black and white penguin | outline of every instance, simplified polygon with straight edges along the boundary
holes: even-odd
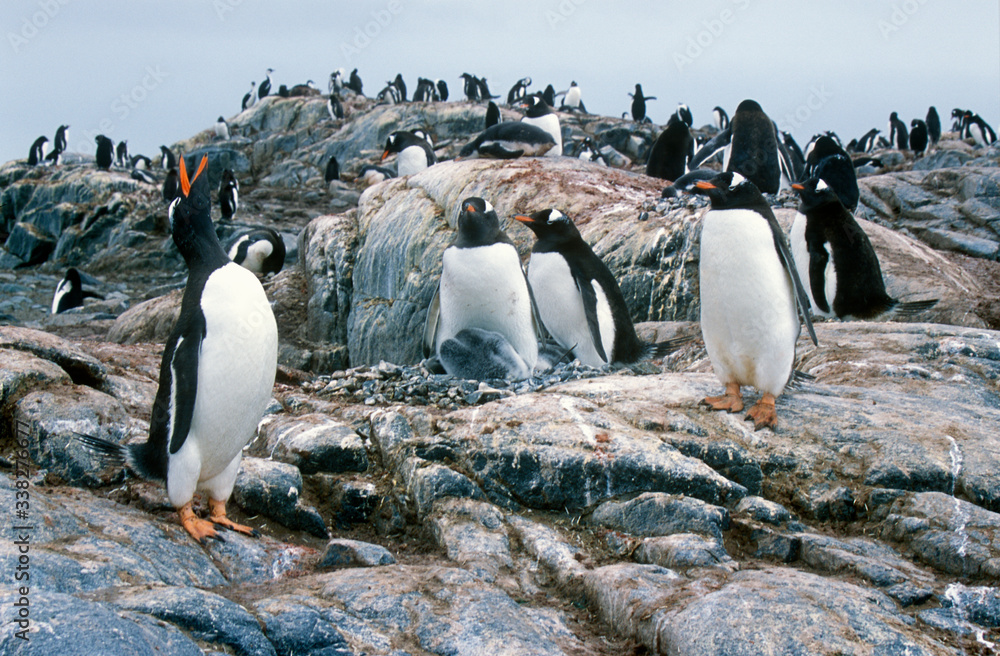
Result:
[[[153,164],[151,159],[141,154],[130,157],[130,160],[132,168],[142,170],[148,170],[152,169]]]
[[[130,172],[130,178],[150,185],[156,185],[156,179],[151,174],[146,171],[141,169],[133,168]]]
[[[399,102],[407,102],[407,89],[404,81],[401,74],[397,72],[397,75],[391,83],[398,90],[400,99]]]
[[[792,174],[791,179],[797,180],[802,178],[805,168],[806,163],[804,154],[793,136],[788,131],[780,131],[781,141],[787,155]]]
[[[419,172],[436,163],[436,159],[433,149],[426,140],[410,131],[395,131],[388,136],[380,161],[384,161],[390,154],[398,154],[397,161],[397,175],[401,177]]]
[[[177,159],[173,152],[165,145],[161,145],[160,148],[161,154],[160,163],[162,168],[169,171],[169,169],[177,167]]]
[[[81,276],[78,270],[74,268],[69,268],[64,277],[56,287],[51,308],[51,314],[58,314],[73,308],[82,306],[84,298],[93,298],[104,299],[101,295],[90,291],[84,290]]]
[[[474,102],[480,101],[480,87],[478,78],[468,73],[464,73],[458,77],[464,80],[463,90],[467,100]]]
[[[577,159],[593,162],[603,166],[608,166],[608,162],[599,150],[591,138],[587,137],[580,143],[580,147],[576,154]]]
[[[44,135],[39,137],[33,142],[29,152],[27,163],[30,166],[37,166],[38,164],[43,163],[47,153],[48,138]]]
[[[935,106],[931,106],[928,110],[925,121],[927,126],[930,143],[930,147],[932,148],[937,145],[941,135],[941,121]]]
[[[813,343],[817,342],[809,316],[808,301],[781,229],[768,203],[754,184],[737,171],[723,172],[711,181],[697,181],[691,191],[709,196],[711,207],[703,216],[700,249],[699,275],[702,336],[715,372],[725,387],[725,395],[705,398],[704,403],[715,409],[736,412],[743,410],[741,386],[750,384],[763,394],[746,417],[754,421],[755,429],[776,426],[775,398],[780,395],[792,376],[796,342],[804,321]],[[739,111],[733,118],[731,128],[737,125]]]
[[[487,79],[484,77],[480,78],[477,78],[477,83],[479,87],[479,94],[481,100],[491,100],[500,96],[491,94],[490,90],[487,83]]]
[[[725,109],[720,106],[713,107],[713,118],[715,126],[720,131],[728,129],[730,122],[729,116]]]
[[[690,130],[690,125],[685,119],[683,113],[680,108],[671,115],[666,126],[651,148],[646,167],[646,175],[672,181],[675,181],[686,173],[695,153],[695,142]]]
[[[507,106],[513,106],[519,102],[528,95],[527,89],[532,83],[531,77],[524,77],[517,81],[508,92],[507,101]]]
[[[223,140],[230,140],[230,131],[227,123],[223,116],[219,116],[214,126],[214,133],[217,138]]]
[[[121,168],[125,168],[129,166],[130,162],[128,151],[127,140],[121,140],[116,147],[116,165]]]
[[[458,221],[458,231],[454,242],[443,252],[441,277],[438,290],[428,310],[424,339],[425,355],[435,354],[441,359],[441,345],[468,328],[498,333],[512,348],[519,358],[514,369],[506,377],[524,377],[534,369],[539,353],[538,327],[528,282],[523,272],[516,247],[500,227],[499,219],[492,205],[481,198],[471,197],[462,201]]]
[[[56,131],[53,144],[53,148],[61,153],[66,151],[68,147],[68,133],[69,125],[60,125]]]
[[[95,158],[98,168],[106,171],[110,169],[114,160],[114,142],[104,135],[96,135],[95,140],[97,145],[96,156]]]
[[[720,172],[710,169],[695,169],[674,180],[672,185],[667,186],[662,191],[661,198],[677,198],[684,192],[693,192],[694,184],[699,181],[712,181]]]
[[[226,168],[223,172],[220,181],[220,186],[218,192],[218,197],[221,213],[222,220],[230,221],[237,212],[239,204],[239,183],[232,169]]]
[[[384,104],[393,105],[401,102],[401,97],[398,88],[393,83],[389,82],[376,96],[375,99],[377,104]]]
[[[927,150],[929,143],[929,132],[927,124],[922,119],[911,119],[911,128],[909,137],[910,147],[914,152],[917,157],[922,156]]]
[[[867,156],[853,158],[852,162],[857,175],[869,175],[881,173],[884,168],[884,164],[880,159]]]
[[[540,320],[551,336],[583,364],[598,368],[616,362],[627,363],[650,357],[661,357],[689,339],[651,344],[642,342],[637,336],[624,298],[613,274],[583,239],[573,222],[568,216],[556,209],[547,209],[528,215],[514,215],[515,219],[530,228],[537,236],[528,265],[527,276],[538,310]]]
[[[271,75],[274,71],[269,67],[266,72],[266,79],[262,81],[258,89],[258,99],[262,99],[269,95],[272,85]]]
[[[255,81],[251,83],[251,88],[249,92],[245,94],[242,100],[241,107],[241,111],[244,111],[251,107],[255,104],[257,99],[256,92],[256,83]]]
[[[258,228],[234,238],[228,249],[228,255],[233,262],[262,277],[277,273],[283,268],[286,252],[285,245],[280,235],[271,228]]]
[[[502,120],[501,114],[498,106],[492,101],[490,101],[487,108],[485,119],[485,128],[489,128],[501,122]]]
[[[548,84],[541,94],[541,98],[545,101],[545,103],[551,107],[555,106],[556,93],[552,84]]]
[[[522,121],[516,122],[500,122],[488,128],[460,150],[460,157],[479,158],[512,159],[524,156],[543,156],[556,147],[556,143],[551,134],[540,127]]]
[[[901,304],[886,293],[878,258],[866,234],[832,188],[821,179],[814,177],[792,186],[802,199],[790,232],[791,249],[799,275],[805,286],[813,314],[826,317],[869,319],[894,309],[896,315],[909,316],[933,306],[937,300]]]
[[[363,95],[363,84],[358,72],[357,67],[351,71],[348,83],[345,86],[359,95]]]
[[[909,140],[908,131],[904,122],[899,119],[896,112],[892,112],[889,119],[889,140],[891,147],[900,150],[905,150],[909,149]]]
[[[442,79],[436,80],[436,85],[438,92],[439,97],[441,101],[447,101],[449,96],[449,90],[446,82]]]
[[[346,69],[341,68],[331,72],[328,82],[328,93],[332,95],[337,94],[344,88],[345,84],[344,78],[346,74]]]
[[[413,95],[413,102],[432,102],[438,99],[437,91],[433,81],[418,76],[418,83]]]
[[[962,139],[972,138],[976,145],[982,147],[994,144],[997,140],[996,134],[992,127],[987,124],[978,114],[966,110],[963,120]]]
[[[369,164],[362,166],[358,174],[357,179],[363,182],[366,187],[383,181],[395,177],[394,173],[389,168]]]
[[[737,172],[752,182],[760,191],[773,194],[778,192],[783,181],[790,184],[794,175],[791,163],[779,137],[777,127],[756,101],[748,99],[741,102],[731,120],[729,127],[711,140],[698,151],[690,167],[695,168],[717,152],[724,150],[723,170]]]
[[[964,127],[964,121],[967,110],[958,108],[954,108],[951,113],[951,117],[953,120],[952,127],[952,131],[959,133],[960,138],[965,138],[962,134]]]
[[[331,156],[326,166],[324,177],[326,183],[329,184],[331,181],[340,179],[340,173],[339,164],[335,156]]]
[[[876,140],[879,134],[880,130],[876,128],[873,128],[866,133],[858,140],[858,144],[857,146],[858,152],[865,153],[869,153],[876,147]]]
[[[529,95],[520,103],[528,109],[521,121],[540,128],[551,134],[556,146],[546,152],[544,156],[557,157],[562,155],[562,134],[558,116],[548,104],[540,97],[536,95]]]
[[[565,110],[578,110],[587,113],[582,100],[582,90],[576,82],[572,81],[570,86],[564,95],[563,103],[560,109]]]
[[[646,114],[646,101],[657,99],[653,96],[645,96],[640,83],[635,84],[635,92],[627,94],[632,98],[631,109],[631,115],[633,120],[640,123],[646,122],[650,122]]]
[[[172,236],[189,269],[179,316],[162,355],[158,390],[151,415],[148,440],[144,443],[121,445],[97,437],[80,436],[81,441],[106,458],[120,462],[144,478],[165,481],[170,502],[179,512],[181,523],[192,537],[202,543],[209,538],[220,538],[216,526],[256,536],[256,530],[235,523],[226,516],[225,505],[233,490],[243,449],[256,432],[257,426],[271,398],[277,363],[277,328],[270,305],[258,278],[229,259],[218,240],[210,216],[211,201],[207,175],[201,176],[208,160],[204,157],[193,180],[189,181],[182,161],[180,175],[183,196],[172,203],[169,212]],[[208,496],[209,520],[196,517],[191,502],[197,490]]]
[[[167,172],[162,188],[162,197],[164,202],[169,204],[180,195],[180,182],[179,173],[176,168],[170,168]]]
[[[802,179],[813,177],[821,178],[837,195],[845,207],[852,212],[856,210],[860,197],[855,168],[854,164],[847,152],[831,137],[822,135],[812,142],[807,150],[806,166]]]
[[[473,327],[463,329],[450,338],[443,340],[437,350],[437,358],[446,372],[458,378],[477,380],[521,379],[529,377],[532,372],[505,336],[497,332]]]
[[[339,119],[343,119],[345,115],[343,105],[339,97],[336,93],[334,93],[329,95],[326,105],[328,113],[331,119],[335,121]]]

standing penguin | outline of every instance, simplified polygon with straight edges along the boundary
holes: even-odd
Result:
[[[522,122],[541,128],[550,134],[556,143],[555,147],[547,151],[545,156],[556,157],[562,155],[562,134],[558,116],[542,98],[536,95],[529,95],[523,99],[521,105],[527,107],[526,115],[522,118]]]
[[[706,348],[716,374],[726,389],[724,395],[704,399],[704,403],[715,409],[737,412],[744,408],[740,386],[751,385],[763,393],[746,417],[753,420],[755,429],[777,426],[776,400],[792,376],[796,343],[803,320],[813,341],[817,343],[808,312],[808,301],[779,225],[769,205],[753,183],[737,172],[725,172],[709,181],[697,181],[689,191],[709,196],[711,207],[703,216],[700,246],[699,278],[701,301],[701,327]]]
[[[162,192],[163,201],[168,204],[180,195],[180,182],[178,170],[175,168],[168,169],[168,171],[163,183]]]
[[[345,115],[343,105],[339,97],[335,92],[329,95],[327,102],[327,108],[330,118],[335,121],[339,119],[343,119]]]
[[[232,220],[238,209],[239,201],[239,183],[231,169],[227,168],[222,173],[218,195],[222,219],[228,221]]]
[[[878,258],[867,236],[833,188],[820,178],[814,177],[792,186],[802,199],[790,232],[791,249],[799,275],[805,287],[813,313],[825,317],[870,319],[895,308],[897,315],[908,316],[933,306],[937,300],[900,303],[886,293]]]
[[[345,86],[353,91],[358,95],[363,95],[363,83],[358,73],[358,69],[354,68],[351,73],[348,82]]]
[[[443,253],[439,288],[428,311],[424,340],[425,355],[436,353],[449,373],[471,377],[469,373],[489,368],[480,362],[463,359],[459,362],[442,356],[442,347],[469,329],[495,333],[512,348],[517,357],[511,364],[507,377],[520,378],[529,376],[538,359],[538,334],[530,291],[514,244],[501,229],[497,215],[492,205],[481,198],[471,197],[462,201],[456,239]]]
[[[97,135],[94,140],[97,144],[96,157],[96,163],[99,169],[108,171],[112,165],[114,158],[114,145],[111,139],[103,135]]]
[[[331,155],[329,160],[325,169],[324,179],[327,184],[334,180],[340,180],[340,175],[339,164],[335,156]]]
[[[230,131],[227,123],[223,116],[219,116],[214,126],[214,131],[216,138],[224,140],[230,140]]]
[[[57,314],[73,308],[82,306],[84,298],[94,298],[103,299],[104,297],[96,293],[84,290],[82,284],[81,276],[78,270],[74,268],[69,268],[62,281],[58,284],[54,294],[51,310],[52,315]]]
[[[282,269],[286,254],[284,242],[277,232],[269,228],[258,228],[236,237],[230,245],[227,252],[232,261],[261,277],[278,273]]]
[[[60,164],[62,155],[67,150],[68,144],[68,140],[67,131],[70,126],[64,125],[60,125],[57,129],[52,144],[52,150],[44,158],[56,165]]]
[[[173,152],[165,145],[160,145],[161,155],[161,166],[164,170],[168,170],[177,166],[177,159]]]
[[[579,110],[586,113],[585,107],[582,101],[582,93],[580,88],[575,81],[572,81],[570,86],[564,95],[564,101],[560,109]]]
[[[515,219],[523,223],[536,234],[537,240],[532,249],[527,275],[543,326],[563,348],[571,350],[574,356],[587,366],[598,367],[617,362],[627,363],[650,357],[661,357],[691,339],[687,337],[656,344],[643,343],[637,336],[624,298],[613,274],[583,239],[573,222],[566,214],[554,209],[547,209],[528,215],[515,215]]]
[[[436,85],[439,97],[441,101],[447,101],[449,96],[449,90],[446,82],[442,79],[436,80]]]
[[[463,90],[467,100],[474,102],[480,101],[480,88],[478,78],[468,73],[464,73],[458,77],[464,79]]]
[[[532,81],[530,77],[525,77],[517,81],[508,92],[507,101],[507,106],[513,106],[527,96],[527,87],[531,85]]]
[[[976,145],[982,147],[988,146],[994,144],[997,140],[996,134],[992,127],[976,113],[970,111],[966,111],[962,119],[962,127],[961,138],[965,139],[972,138]]]
[[[272,87],[271,75],[274,71],[269,67],[266,72],[266,79],[262,82],[258,88],[258,98],[262,99],[269,95]]]
[[[401,73],[397,73],[397,75],[391,83],[399,92],[400,102],[407,102],[407,89],[404,81],[402,77]]]
[[[116,163],[120,168],[124,168],[128,167],[130,163],[130,159],[128,151],[127,140],[122,140],[116,147]]]
[[[644,96],[641,84],[637,83],[635,86],[635,92],[627,94],[632,98],[631,109],[631,113],[633,120],[639,123],[650,122],[646,114],[646,101],[656,99],[656,97],[650,96]]]
[[[386,142],[384,151],[381,157],[382,162],[391,154],[398,153],[397,164],[397,176],[410,175],[423,170],[436,163],[436,158],[432,148],[427,140],[409,131],[397,131],[390,134]]]
[[[891,147],[900,150],[905,150],[909,149],[909,144],[908,131],[904,122],[899,119],[896,112],[892,112],[890,116],[888,127],[889,127],[889,140]]]
[[[690,131],[690,125],[679,107],[670,118],[663,132],[659,135],[650,152],[646,167],[646,174],[653,177],[674,181],[686,173],[689,164],[694,156],[694,139]]]
[[[33,142],[29,152],[27,163],[30,166],[36,166],[44,161],[46,154],[46,145],[48,142],[48,138],[44,135],[39,137]]]
[[[837,195],[845,207],[851,212],[856,209],[860,198],[860,194],[854,164],[847,152],[830,136],[824,135],[818,137],[807,149],[808,153],[804,173],[801,179],[812,177],[821,178]]]
[[[256,83],[254,80],[251,84],[251,88],[249,92],[245,94],[242,100],[241,106],[241,110],[244,111],[251,107],[255,104],[257,99],[256,94]]]
[[[720,105],[713,108],[713,117],[716,128],[720,131],[728,129],[730,122],[728,114]]]
[[[925,121],[927,126],[930,143],[930,147],[932,148],[937,145],[941,135],[941,121],[935,106],[931,106],[928,110]]]
[[[909,137],[910,147],[918,158],[926,152],[929,142],[928,125],[922,120],[914,118],[911,122],[911,128]]]
[[[270,305],[258,278],[229,259],[219,242],[210,217],[211,202],[207,176],[201,177],[208,160],[204,157],[193,180],[189,181],[182,161],[180,175],[183,195],[171,204],[169,214],[173,238],[189,269],[179,316],[162,355],[158,390],[155,399],[146,443],[119,445],[96,437],[80,436],[81,440],[96,452],[124,464],[144,478],[165,481],[170,502],[178,510],[183,528],[201,544],[209,538],[220,539],[215,527],[223,527],[249,535],[259,534],[250,527],[237,524],[226,517],[225,505],[232,492],[244,447],[253,436],[271,397],[277,362],[277,328]],[[196,517],[191,499],[199,489],[208,495],[209,520]]]
[[[485,119],[485,128],[489,128],[501,122],[502,120],[501,114],[498,106],[492,101],[490,101],[487,108]]]

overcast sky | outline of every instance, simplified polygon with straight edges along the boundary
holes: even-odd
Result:
[[[517,78],[531,76],[538,91],[551,82],[558,91],[577,81],[590,112],[619,116],[628,109],[635,82],[659,99],[648,103],[651,120],[663,124],[680,101],[691,105],[696,127],[711,122],[711,109],[719,104],[731,114],[743,98],[755,98],[774,119],[801,142],[827,128],[850,140],[875,126],[884,130],[890,112],[895,111],[908,123],[936,105],[947,130],[952,107],[970,108],[1000,130],[1000,2],[988,0],[949,3],[938,0],[861,1],[721,0],[693,2],[578,0],[524,0],[481,2],[450,0],[303,1],[221,0],[1,0],[0,21],[5,36],[0,47],[3,117],[0,126],[0,161],[26,157],[32,141],[43,133],[51,139],[59,123],[70,123],[70,150],[93,153],[93,136],[102,131],[116,141],[128,138],[131,153],[156,154],[161,143],[171,144],[236,113],[251,81],[262,81],[265,69],[274,67],[274,87],[314,80],[324,91],[331,70],[358,68],[370,97],[399,71],[413,94],[417,76],[446,79],[454,97],[461,97],[461,72],[487,77],[493,93],[504,97]]]

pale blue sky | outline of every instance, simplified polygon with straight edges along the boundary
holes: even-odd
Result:
[[[952,107],[971,108],[1000,129],[1000,2],[985,0],[952,3],[912,0],[886,2],[759,0],[717,0],[694,3],[590,0],[520,0],[501,2],[383,0],[368,2],[225,0],[6,0],[0,3],[0,82],[5,90],[0,128],[0,161],[26,157],[31,142],[42,133],[51,139],[59,123],[70,123],[70,149],[94,152],[93,135],[101,131],[117,141],[127,137],[132,153],[156,154],[159,145],[183,139],[238,111],[243,94],[272,66],[275,86],[315,80],[323,90],[332,69],[357,67],[370,97],[400,71],[412,92],[418,76],[446,79],[454,97],[461,95],[461,72],[486,76],[494,93],[503,96],[518,77],[531,76],[536,90],[551,82],[558,90],[577,80],[589,111],[618,116],[629,108],[628,94],[639,81],[650,96],[649,116],[662,124],[680,101],[691,105],[698,126],[711,122],[711,109],[719,104],[731,112],[743,98],[754,98],[802,143],[821,130],[833,129],[847,140],[886,123],[891,110],[906,120],[924,116],[929,105],[936,105],[947,128]]]

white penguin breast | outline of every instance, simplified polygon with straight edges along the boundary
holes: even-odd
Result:
[[[51,311],[51,314],[56,314],[58,309],[59,304],[63,297],[70,292],[72,286],[69,280],[63,279],[58,285],[54,294]]]
[[[420,146],[414,145],[403,149],[398,155],[397,164],[397,172],[400,177],[413,174],[428,168],[426,151]]]
[[[523,122],[533,125],[542,129],[549,133],[555,141],[556,145],[545,153],[545,156],[562,156],[562,141],[561,130],[558,115],[551,113],[536,118],[528,117],[521,118]]]
[[[515,247],[506,243],[498,243],[474,248],[448,247],[444,253],[439,295],[440,309],[440,322],[436,337],[435,348],[465,328],[479,328],[500,333],[508,340],[530,369],[537,361],[538,345],[532,319],[532,308],[526,280]]]
[[[832,306],[836,291],[836,273],[831,250],[829,244],[824,244],[828,254],[828,261],[824,274],[824,299],[831,311],[824,311],[819,308],[813,294],[810,273],[810,256],[805,235],[807,221],[806,216],[799,212],[794,219],[789,235],[790,247],[797,272],[808,297],[812,314],[825,317],[833,317]]]

